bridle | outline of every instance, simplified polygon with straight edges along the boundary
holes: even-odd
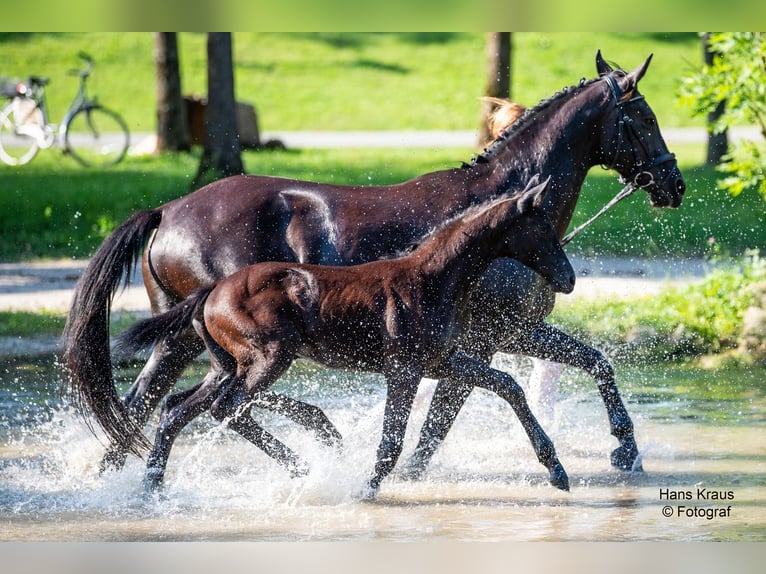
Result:
[[[628,99],[623,99],[624,95],[613,75],[608,75],[604,78],[615,100],[615,104],[618,114],[618,135],[613,158],[610,164],[605,165],[607,170],[616,165],[626,132],[630,132],[634,140],[646,151],[641,138],[634,132],[633,121],[625,112],[625,105],[637,101],[645,99],[643,95],[636,95]],[[646,190],[656,184],[653,173],[644,168],[651,168],[675,159],[675,154],[666,152],[652,159],[645,166],[644,162],[636,158],[634,174],[626,178],[621,177],[620,182],[631,184],[637,188]],[[670,170],[666,176],[670,175]]]
[[[560,243],[562,246],[568,243],[581,231],[612,207],[639,189],[649,190],[653,186],[657,185],[653,173],[647,169],[674,160],[676,156],[672,153],[666,152],[652,159],[646,165],[636,157],[634,173],[628,177],[620,176],[620,182],[626,184],[624,188],[592,217],[563,237]],[[618,114],[618,136],[613,158],[610,164],[603,165],[603,169],[612,169],[616,164],[625,136],[625,132],[630,132],[634,139],[647,152],[641,139],[635,132],[632,119],[626,114],[624,105],[644,99],[644,95],[636,95],[628,99],[623,99],[624,95],[617,82],[611,74],[604,77],[615,100],[615,104]],[[669,177],[671,173],[669,169],[665,178]]]

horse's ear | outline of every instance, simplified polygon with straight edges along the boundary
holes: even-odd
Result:
[[[643,64],[639,66],[631,72],[628,76],[631,82],[632,87],[634,88],[645,74],[648,68],[654,54],[650,54]]]
[[[599,76],[603,76],[608,74],[614,71],[612,67],[604,60],[599,49],[596,55],[596,63],[597,71]]]
[[[525,213],[530,212],[534,209],[541,207],[546,195],[547,190],[550,179],[550,175],[546,180],[532,187],[528,185],[520,199],[518,205],[520,213]],[[534,182],[538,176],[534,176],[533,178]]]

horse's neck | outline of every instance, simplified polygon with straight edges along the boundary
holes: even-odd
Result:
[[[532,176],[538,175],[543,179],[551,177],[544,208],[562,238],[569,224],[583,183],[589,169],[598,163],[596,149],[597,129],[602,110],[586,113],[582,106],[574,106],[571,99],[576,92],[583,97],[582,90],[596,88],[575,88],[572,93],[564,96],[560,105],[550,104],[538,112],[519,130],[511,130],[509,136],[497,146],[486,162],[477,164],[476,185],[500,190],[500,193],[525,186]],[[594,102],[591,106],[596,107],[600,104]]]

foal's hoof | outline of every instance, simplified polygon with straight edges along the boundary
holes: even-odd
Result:
[[[556,463],[550,471],[550,483],[557,488],[564,491],[570,491],[568,475],[560,463]]]
[[[425,475],[427,464],[423,459],[416,456],[417,455],[412,455],[412,456],[401,469],[397,471],[397,478],[408,481],[417,481],[422,480],[424,475]]]
[[[641,461],[637,447],[633,444],[631,445],[622,445],[616,449],[611,454],[611,463],[613,467],[623,471],[634,472],[643,472]]]

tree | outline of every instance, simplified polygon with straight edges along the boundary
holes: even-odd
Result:
[[[486,51],[486,58],[487,72],[485,88],[485,96],[492,98],[509,98],[511,89],[511,67],[512,41],[510,32],[491,32],[487,34]],[[496,105],[485,99],[482,103],[481,121],[479,131],[479,146],[490,139],[488,118]]]
[[[182,95],[178,50],[177,33],[171,33],[157,32],[155,36],[155,60],[157,84],[157,150],[190,151],[190,140],[185,107]]]
[[[236,121],[236,104],[234,92],[234,80],[231,33],[208,33],[207,44],[208,99],[205,116],[206,134],[199,169],[191,185],[197,187],[212,173],[212,179],[244,173]]]
[[[692,107],[694,115],[710,114],[723,104],[723,111],[710,129],[715,133],[719,133],[734,125],[757,125],[766,139],[766,34],[762,32],[711,33],[708,40],[713,55],[711,63],[703,65],[700,70],[683,79],[680,94],[681,103]],[[743,141],[733,145],[717,169],[723,174],[718,185],[736,196],[746,189],[756,188],[766,201],[766,179],[764,172],[766,156],[762,142]]]
[[[714,129],[709,129],[706,159],[706,163],[710,165],[717,165],[721,163],[728,150],[728,131],[725,129],[718,131]],[[710,33],[703,33],[701,37],[703,50],[703,54],[705,65],[712,66],[714,62],[714,53],[710,46]],[[715,109],[707,114],[707,121],[709,126],[715,126],[725,109],[725,101],[720,101]]]

